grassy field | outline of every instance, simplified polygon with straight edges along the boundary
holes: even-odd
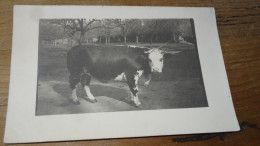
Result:
[[[144,80],[142,77],[139,82],[139,97],[143,107],[139,108],[135,107],[128,99],[128,88],[126,83],[111,81],[110,83],[106,84],[101,83],[93,79],[90,87],[92,92],[97,99],[99,103],[90,103],[86,100],[84,100],[83,88],[79,87],[77,93],[80,98],[81,105],[75,105],[70,102],[71,91],[68,82],[69,74],[66,65],[66,54],[70,47],[62,46],[41,46],[39,50],[38,86],[37,110],[36,115],[63,114],[83,113],[96,112],[112,112],[119,111],[142,110],[167,109],[199,107],[207,107],[208,105],[201,76],[201,72],[196,50],[195,49],[194,45],[178,44],[168,44],[163,47],[167,52],[174,52],[172,57],[166,60],[165,59],[163,73],[154,73],[150,85],[146,86],[142,86]],[[162,44],[153,44],[159,46]],[[143,44],[143,46],[147,46],[147,44]]]

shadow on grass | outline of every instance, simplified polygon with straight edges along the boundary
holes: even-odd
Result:
[[[126,90],[108,86],[100,85],[90,85],[90,89],[92,93],[95,97],[101,96],[105,96],[108,98],[110,98],[123,102],[132,106],[136,106],[130,101],[130,97],[128,97],[128,94]],[[71,90],[68,85],[64,84],[57,84],[53,86],[54,91],[61,95],[63,97],[67,99],[71,99]],[[80,84],[77,88],[77,94],[78,98],[80,98],[84,99],[89,102],[90,102],[87,98],[84,90]]]

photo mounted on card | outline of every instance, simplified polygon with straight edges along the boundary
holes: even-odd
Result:
[[[214,8],[150,7],[106,6],[24,6],[14,6],[13,42],[10,85],[7,118],[4,143],[18,143],[98,139],[136,137],[219,132],[238,131],[239,127],[234,110],[216,26],[216,21]]]

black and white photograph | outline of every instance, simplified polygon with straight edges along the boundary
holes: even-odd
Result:
[[[13,18],[13,30],[11,64],[7,114],[4,143],[17,143],[82,140],[158,136],[185,134],[236,131],[240,130],[234,109],[218,34],[214,8],[120,6],[36,6],[20,5],[14,7]]]
[[[198,54],[196,43],[196,37],[194,23],[193,19],[91,19],[84,18],[80,19],[39,19],[38,85],[36,111],[36,115],[47,115],[102,112],[108,112],[169,109],[185,108],[208,107]]]

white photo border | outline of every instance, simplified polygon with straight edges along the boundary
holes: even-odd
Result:
[[[14,7],[13,33],[10,83],[9,92],[8,111],[6,125],[4,143],[11,143],[39,142],[50,141],[60,141],[75,140],[98,139],[153,136],[199,133],[205,133],[235,131],[240,130],[235,113],[226,73],[218,35],[214,8],[176,7],[150,7],[128,6],[33,6],[19,5]],[[118,112],[88,113],[59,115],[39,116],[35,115],[36,106],[37,86],[38,53],[39,23],[39,19],[51,19],[53,18],[95,18],[99,19],[108,18],[124,18],[149,19],[166,18],[170,19],[181,18],[192,18],[194,21],[198,50],[206,94],[209,107],[155,110]]]

